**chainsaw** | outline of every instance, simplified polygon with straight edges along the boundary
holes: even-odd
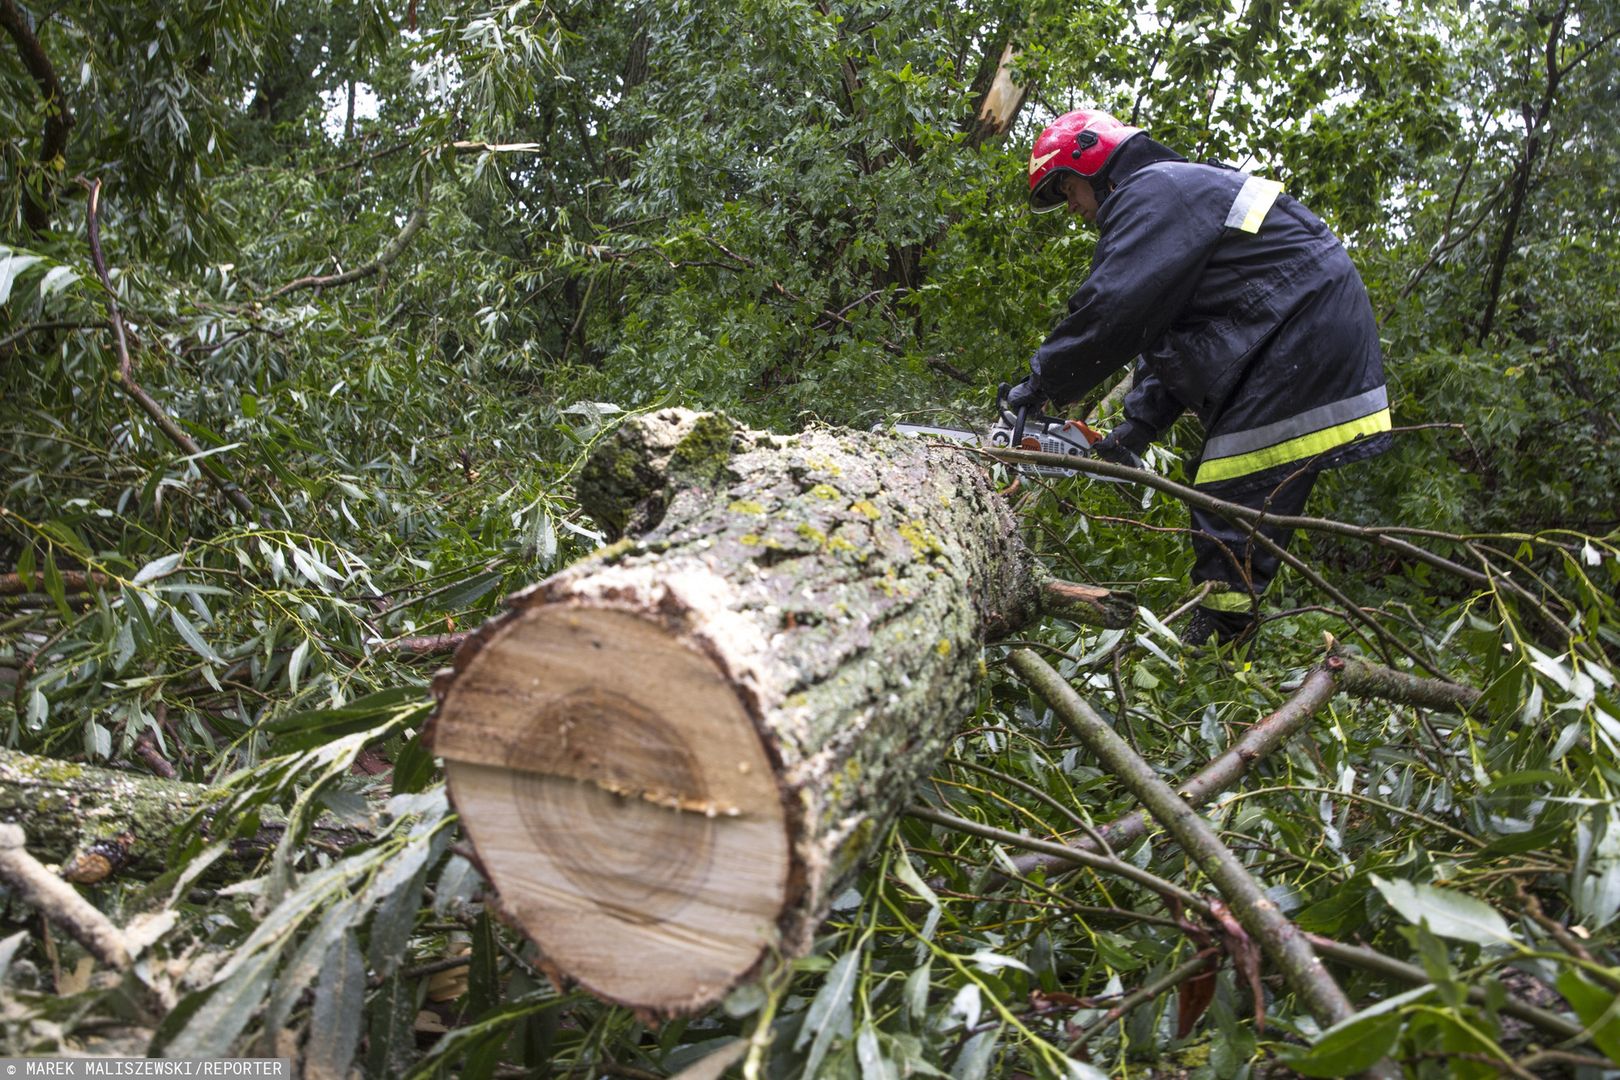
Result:
[[[1103,435],[1082,421],[1030,412],[1027,406],[1014,411],[1008,407],[1006,400],[1010,387],[1003,381],[997,390],[997,418],[986,433],[960,428],[895,423],[893,430],[901,434],[914,437],[947,439],[997,449],[1020,449],[1073,457],[1089,456],[1093,445],[1102,439]],[[1020,463],[1015,466],[1021,473],[1050,476],[1071,476],[1077,471],[1057,466]],[[1091,479],[1119,483],[1125,482],[1114,478],[1092,475]]]

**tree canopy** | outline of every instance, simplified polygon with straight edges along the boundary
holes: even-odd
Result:
[[[1616,914],[1620,914],[1620,277],[1612,267],[1620,225],[1620,8],[1595,0],[1405,4],[1362,1],[951,2],[411,1],[0,3],[0,718],[10,750],[60,767],[158,772],[212,791],[207,815],[136,840],[163,853],[150,873],[116,873],[82,890],[117,925],[150,927],[141,963],[111,974],[10,900],[0,950],[6,1051],[299,1055],[307,1075],[674,1075],[705,1056],[755,1076],[1348,1075],[1389,1057],[1413,1076],[1557,1074],[1620,1064]],[[1181,152],[1277,178],[1346,240],[1379,316],[1398,434],[1392,453],[1323,478],[1293,567],[1274,585],[1254,652],[1182,650],[1174,626],[1189,604],[1186,509],[1167,489],[1026,478],[1015,504],[1054,573],[1135,592],[1142,612],[1129,630],[1050,620],[1027,643],[985,650],[979,702],[924,794],[936,816],[906,816],[837,904],[814,950],[700,1017],[659,1023],[550,984],[525,941],[495,918],[421,738],[433,669],[505,596],[595,549],[604,538],[572,495],[584,456],[623,415],[676,404],[783,431],[904,419],[982,425],[997,381],[1016,377],[1086,272],[1094,238],[1078,221],[1027,212],[1026,149],[1052,116],[1082,105],[1113,110]],[[1385,668],[1479,692],[1458,710],[1342,692],[1205,815],[1299,928],[1365,950],[1334,968],[1362,1013],[1328,1035],[1268,971],[1255,1002],[1240,959],[1208,976],[1212,938],[1139,882],[1029,862],[1016,843],[1078,841],[1137,805],[1025,678],[1009,647],[1041,654],[1169,782],[1180,783],[1287,702],[1324,657],[1323,634]],[[1111,856],[1203,896],[1211,886],[1176,843],[1157,833],[1119,844]],[[1148,461],[1167,484],[1184,481],[1201,433],[1187,417]]]

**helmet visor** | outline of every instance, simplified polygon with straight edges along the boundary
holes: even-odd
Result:
[[[1053,170],[1039,182],[1030,195],[1031,210],[1038,214],[1048,213],[1067,206],[1067,197],[1061,192],[1058,180],[1064,170]]]

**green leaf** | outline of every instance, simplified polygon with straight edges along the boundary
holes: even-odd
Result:
[[[73,527],[64,521],[54,518],[43,523],[40,528],[53,540],[69,550],[82,561],[91,558],[91,548]]]
[[[356,936],[351,928],[330,948],[316,989],[306,1043],[303,1075],[306,1080],[346,1080],[359,1043],[365,1003],[366,968]]]
[[[22,930],[0,940],[0,981],[4,980],[9,971],[12,962],[18,949],[31,936],[28,930]]]
[[[1393,909],[1413,924],[1426,923],[1433,934],[1453,939],[1487,945],[1514,943],[1515,939],[1504,918],[1485,902],[1458,891],[1400,880],[1392,881],[1373,874],[1371,880]]]
[[[231,1057],[234,1043],[263,1003],[280,957],[280,948],[268,948],[260,951],[223,981],[202,992],[208,996],[179,1034],[163,1048],[164,1056],[174,1058]]]
[[[394,758],[391,782],[391,793],[396,795],[419,792],[425,789],[434,778],[435,770],[435,759],[423,744],[420,732],[407,739],[404,745]]]
[[[367,1012],[368,1050],[364,1075],[376,1077],[405,1075],[415,1052],[413,1026],[417,1010],[417,980],[405,980],[397,969],[386,980],[370,1001]]]
[[[131,580],[136,584],[141,584],[167,575],[175,570],[183,559],[183,552],[175,552],[149,562],[140,569]]]
[[[343,935],[352,931],[368,909],[360,903],[357,896],[349,896],[332,903],[314,929],[307,934],[276,980],[265,1015],[265,1026],[274,1032],[283,1026],[295,1003],[332,957],[335,949]]]
[[[396,856],[368,887],[366,898],[377,906],[371,927],[368,956],[372,967],[381,974],[390,974],[403,958],[419,911],[421,894],[429,868],[429,860],[435,853],[435,845],[428,842],[414,842]]]
[[[306,637],[295,646],[288,660],[286,669],[289,691],[296,695],[298,691],[300,676],[310,648],[310,640]]]
[[[898,1074],[893,1063],[884,1055],[880,1039],[877,1030],[869,1021],[861,1025],[856,1037],[856,1055],[861,1074],[861,1080],[898,1080]]]
[[[224,661],[207,643],[196,628],[177,607],[170,606],[169,611],[171,621],[187,645],[204,660],[216,665],[223,665]]]
[[[1357,1074],[1365,1071],[1387,1056],[1398,1038],[1405,1021],[1398,1011],[1353,1018],[1328,1030],[1307,1051],[1286,1057],[1287,1067],[1303,1075],[1317,1077],[1336,1077]]]
[[[47,272],[41,281],[39,290],[41,299],[46,299],[70,285],[81,276],[72,268],[68,266],[56,266]]]
[[[54,559],[45,560],[43,575],[45,591],[54,603],[61,618],[65,621],[70,621],[73,616],[72,610],[67,600],[64,579]]]
[[[470,607],[499,584],[503,575],[497,570],[476,575],[447,592],[440,601],[444,610],[455,611]]]
[[[1001,1033],[1001,1025],[993,1029],[977,1033],[966,1042],[959,1053],[950,1073],[951,1080],[983,1080],[987,1075],[995,1057],[995,1052]]]
[[[748,1039],[725,1040],[723,1045],[670,1077],[669,1080],[721,1080],[727,1070],[746,1056],[749,1048]]]
[[[911,864],[909,857],[902,853],[892,863],[901,882],[925,903],[930,910],[937,910],[941,905],[936,893],[923,879]]]
[[[1573,1008],[1583,1024],[1590,1030],[1593,1043],[1612,1061],[1620,1066],[1620,996],[1589,981],[1574,970],[1566,969],[1557,980],[1558,989]]]
[[[324,746],[336,739],[368,730],[405,712],[415,710],[425,715],[430,706],[420,688],[405,686],[375,693],[336,709],[311,710],[281,717],[265,724],[264,729],[278,737],[278,746],[285,750],[304,750]]]
[[[8,302],[15,282],[28,268],[42,261],[44,257],[37,255],[13,254],[11,249],[0,247],[0,305]]]
[[[466,1051],[492,1036],[500,1036],[503,1031],[540,1014],[547,1014],[571,1000],[571,996],[558,996],[549,987],[536,990],[510,1001],[469,1023],[458,1026],[439,1040],[406,1080],[426,1080]],[[741,1042],[745,1052],[747,1044],[745,1040]]]
[[[804,1070],[806,1076],[813,1076],[836,1036],[846,1031],[850,1018],[852,998],[861,950],[857,948],[847,952],[833,964],[806,1013],[794,1045],[795,1051],[802,1049],[808,1043],[810,1047]]]
[[[487,909],[480,912],[474,926],[470,969],[468,980],[468,1011],[475,1016],[484,1014],[497,1006],[500,996],[498,975],[500,954],[495,927]]]

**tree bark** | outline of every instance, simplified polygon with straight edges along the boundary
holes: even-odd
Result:
[[[580,475],[580,503],[619,541],[513,598],[511,612],[481,628],[435,685],[441,701],[430,732],[468,836],[509,917],[536,942],[556,975],[656,1016],[690,1012],[711,1004],[773,957],[803,955],[840,882],[875,845],[975,703],[983,641],[1028,623],[1050,605],[1075,603],[1072,590],[1054,589],[1019,538],[1015,518],[972,458],[898,436],[823,429],[791,437],[748,431],[719,416],[670,410],[634,419],[598,447]]]

